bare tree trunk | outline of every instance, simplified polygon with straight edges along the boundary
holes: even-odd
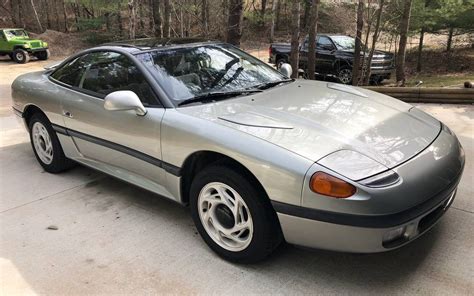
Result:
[[[242,34],[241,31],[241,26],[243,6],[243,0],[229,0],[229,14],[228,19],[227,38],[227,42],[235,45],[240,47],[240,42]]]
[[[277,0],[276,15],[275,25],[275,29],[279,30],[281,23],[281,2],[285,0]]]
[[[275,29],[275,15],[279,0],[273,0],[272,5],[271,23],[270,34],[269,42],[271,43],[274,41]]]
[[[208,22],[209,14],[209,5],[207,0],[202,0],[201,12],[201,16],[202,26],[203,35],[207,37],[209,32]]]
[[[146,0],[138,0],[138,11],[139,27],[142,34],[145,29],[145,20],[144,7],[144,3],[142,3]]]
[[[291,39],[291,45],[290,62],[293,69],[292,78],[298,78],[299,60],[299,48],[300,26],[300,0],[292,0],[292,15],[291,30],[292,34]]]
[[[134,0],[128,0],[129,19],[129,38],[131,39],[135,39],[136,27],[136,15],[135,4]]]
[[[425,29],[423,26],[421,29],[419,41],[417,57],[417,65],[416,70],[417,72],[421,72],[422,66],[422,59],[421,61],[422,55],[423,45]]]
[[[43,32],[43,28],[40,21],[37,11],[35,7],[34,2],[33,0],[29,1],[31,2],[31,6],[35,15],[36,20],[39,28],[39,32]]]
[[[451,50],[452,46],[452,41],[453,37],[454,29],[453,27],[450,27],[449,30],[447,44],[447,49],[445,49],[449,52]]]
[[[45,1],[44,3],[45,9],[46,19],[47,29],[50,29],[51,27],[51,19],[50,12],[49,1]],[[10,1],[14,2],[12,0]]]
[[[119,36],[123,36],[123,27],[121,13],[121,3],[119,0],[117,3],[117,19],[119,31]]]
[[[160,0],[151,0],[152,2],[152,10],[154,25],[154,36],[162,38],[163,36],[162,25],[162,21],[160,9]]]
[[[261,9],[260,13],[261,19],[261,24],[264,25],[265,23],[265,16],[266,12],[267,0],[261,0]]]
[[[311,9],[313,1],[311,0],[304,0],[304,7],[303,22],[301,26],[301,31],[306,31],[308,27],[310,14],[311,14]]]
[[[310,16],[309,32],[308,61],[308,71],[309,79],[313,80],[315,79],[316,63],[316,40],[317,28],[318,16],[319,0],[312,0],[312,4]]]
[[[377,12],[377,16],[376,23],[372,40],[372,43],[367,62],[368,66],[369,64],[368,69],[366,74],[364,77],[364,85],[367,85],[369,82],[371,74],[370,70],[373,57],[376,46],[376,43],[378,39],[379,35],[381,18],[383,10],[384,2],[384,0],[379,0],[379,7]]]
[[[57,0],[55,0],[53,3],[54,10],[55,14],[56,23],[55,30],[60,31],[61,31],[60,17],[60,13],[59,12]]]
[[[20,25],[18,21],[16,10],[17,6],[14,1],[10,0],[10,16],[15,27],[19,27]]]
[[[410,17],[411,10],[412,0],[404,0],[404,4],[402,16],[400,22],[400,27],[399,25],[400,33],[399,47],[398,51],[396,67],[396,81],[402,86],[404,86],[406,78],[405,75],[405,61],[406,49]]]
[[[170,38],[169,37],[171,36],[171,5],[170,0],[164,0],[164,16],[163,33],[164,37]]]
[[[362,33],[364,22],[363,18],[364,6],[364,0],[359,0],[358,4],[357,13],[357,29],[355,43],[354,59],[352,73],[352,84],[354,85],[358,85],[359,80],[360,66],[360,62],[361,54],[360,56],[361,47],[361,43]]]
[[[64,0],[62,0],[62,5],[64,21],[64,32],[69,32],[68,22],[67,18],[67,14],[66,5]]]

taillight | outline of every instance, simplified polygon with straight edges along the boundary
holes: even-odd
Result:
[[[355,194],[356,188],[352,185],[343,180],[323,172],[317,172],[312,175],[309,185],[311,190],[319,194],[336,198],[346,198],[351,196]]]

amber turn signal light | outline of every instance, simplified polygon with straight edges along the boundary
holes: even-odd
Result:
[[[351,196],[355,194],[356,188],[352,185],[340,179],[320,171],[313,174],[310,181],[310,189],[316,193],[336,198],[346,198]]]

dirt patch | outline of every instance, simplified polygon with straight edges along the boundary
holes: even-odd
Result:
[[[86,43],[82,41],[81,36],[76,33],[65,33],[57,31],[51,30],[47,30],[40,34],[30,33],[30,38],[40,39],[43,41],[48,42],[50,50],[52,56],[59,57],[68,56],[78,51],[88,47]]]

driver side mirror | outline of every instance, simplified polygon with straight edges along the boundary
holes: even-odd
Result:
[[[137,95],[133,91],[125,90],[120,91],[116,91],[109,94],[105,97],[104,102],[104,109],[112,111],[118,111],[135,110],[136,114],[140,116],[144,116],[147,112],[146,108],[145,108]]]
[[[281,64],[279,71],[284,75],[287,77],[291,77],[293,70],[291,65],[287,63],[282,63],[284,64]]]

